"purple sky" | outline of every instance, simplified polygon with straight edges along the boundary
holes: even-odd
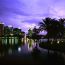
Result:
[[[38,27],[38,23],[40,22],[42,18],[48,17],[55,18],[65,17],[65,0],[0,0],[0,21],[3,21],[5,25],[12,25],[14,27],[19,27],[23,29],[21,30],[25,30],[23,31],[27,32],[28,28],[32,27],[32,29],[35,25],[36,26]]]

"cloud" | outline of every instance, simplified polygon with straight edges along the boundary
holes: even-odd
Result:
[[[56,2],[54,5],[50,6],[49,10],[50,16],[51,17],[60,18],[64,18],[65,16],[65,12],[64,14],[65,10],[65,1],[63,0],[59,0],[55,1],[57,0],[53,1]]]
[[[33,26],[32,27],[32,29],[35,25],[39,25],[38,24],[41,20],[42,19],[46,17],[56,18],[65,17],[65,12],[64,14],[65,10],[65,0],[0,0],[0,20],[2,21],[7,25],[13,25],[15,27],[19,27],[23,28],[23,30],[27,31],[29,27]]]
[[[3,21],[5,20],[5,25],[11,25],[15,28],[18,27],[16,28],[20,28],[27,33],[27,32],[29,28],[33,29],[35,26],[38,27],[38,24],[35,22],[39,22],[37,20],[34,22],[33,18],[32,21],[30,16],[29,19],[25,16],[22,16],[14,14],[12,15],[13,17],[7,17],[9,18],[5,17],[5,18],[0,17],[0,20]],[[30,22],[31,19],[32,22]],[[14,15],[15,15],[16,16],[14,16]]]

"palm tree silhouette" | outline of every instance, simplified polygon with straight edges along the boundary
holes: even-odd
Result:
[[[49,52],[49,44],[50,46],[49,42],[50,43],[49,39],[51,38],[55,39],[60,38],[62,38],[64,34],[64,28],[65,30],[64,23],[65,19],[61,19],[57,20],[56,19],[52,19],[48,17],[48,18],[43,19],[43,20],[44,21],[39,23],[40,27],[39,26],[40,31],[46,30],[47,32],[46,38],[48,39],[48,54]]]
[[[41,31],[35,27],[33,29],[32,39],[36,40],[35,39],[37,40],[35,41],[38,41],[40,37],[40,36],[37,34]]]

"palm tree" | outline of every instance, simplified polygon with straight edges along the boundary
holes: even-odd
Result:
[[[38,39],[38,35],[39,31],[35,26],[32,30],[30,28],[28,31],[28,38],[33,39],[33,40]]]
[[[40,25],[39,30],[40,28],[40,31],[46,30],[48,34],[47,35],[48,42],[49,44],[49,39],[50,33],[51,29],[50,31],[51,25],[51,18],[46,18],[42,20],[44,21],[39,23]],[[48,54],[49,52],[49,47],[48,49]]]
[[[47,32],[46,38],[48,39],[48,43],[51,43],[49,41],[50,38],[56,39],[59,38],[63,36],[64,28],[64,20],[63,19],[57,20],[49,18],[46,18],[42,20],[44,21],[39,23],[40,25],[39,29],[42,30],[40,31],[46,30]],[[48,45],[48,53],[49,51],[49,44]]]
[[[59,19],[60,25],[59,29],[60,31],[59,35],[61,39],[62,37],[63,39],[65,32],[65,19],[64,18],[62,19],[63,18]]]
[[[32,39],[36,40],[35,39],[37,40],[35,41],[38,41],[40,37],[40,36],[37,34],[41,31],[35,27],[33,29]]]

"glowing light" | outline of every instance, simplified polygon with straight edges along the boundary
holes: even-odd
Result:
[[[10,35],[13,36],[12,32]]]
[[[58,45],[60,41],[57,41]]]
[[[18,51],[21,52],[21,47],[20,48],[19,46]]]

